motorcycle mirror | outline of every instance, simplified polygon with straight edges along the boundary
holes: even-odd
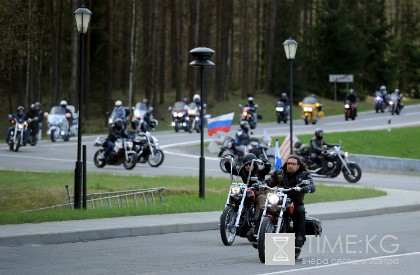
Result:
[[[172,106],[169,106],[168,109],[168,111],[172,111]]]
[[[50,113],[46,112],[44,114],[44,118],[47,118],[49,114]]]

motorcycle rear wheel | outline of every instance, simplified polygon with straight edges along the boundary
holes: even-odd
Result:
[[[348,167],[351,172],[351,174],[349,174],[345,168],[343,171],[343,175],[346,180],[350,183],[355,183],[359,181],[361,177],[362,173],[361,169],[358,164],[354,163],[350,163],[349,162]]]
[[[105,150],[103,149],[99,149],[101,150],[98,150],[95,154],[93,158],[94,164],[95,166],[99,168],[103,168],[106,164],[106,159],[98,159],[98,155],[105,152]]]
[[[224,208],[224,209],[222,214],[220,218],[220,228],[219,226],[222,241],[225,246],[229,246],[232,245],[235,239],[236,235],[236,227],[234,226],[236,214],[236,212],[232,206],[228,205]]]
[[[275,229],[275,227],[271,218],[269,217],[264,217],[261,222],[260,228],[258,233],[258,237],[257,246],[259,258],[262,263],[265,263],[265,233],[273,233]]]
[[[155,155],[153,158],[151,154],[149,155],[148,162],[151,167],[157,167],[161,165],[163,163],[164,159],[164,154],[162,150],[159,149],[155,151]]]
[[[137,163],[138,155],[136,153],[132,153],[128,155],[128,159],[124,160],[123,165],[125,169],[129,170],[133,169],[136,165]]]

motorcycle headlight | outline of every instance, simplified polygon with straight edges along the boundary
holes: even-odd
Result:
[[[276,194],[269,194],[268,196],[268,200],[269,204],[273,205],[277,205],[280,199],[280,197]]]
[[[234,195],[238,194],[240,190],[240,188],[236,186],[235,186],[231,188],[231,194]]]
[[[393,105],[393,101],[389,101],[389,105]]]
[[[133,147],[133,142],[129,141],[125,142],[127,143],[127,147],[131,150]]]
[[[304,111],[307,112],[312,112],[312,108],[310,107],[304,107]]]
[[[349,104],[345,104],[344,106],[346,110],[347,109],[350,107]]]
[[[22,124],[18,124],[17,127],[19,129],[23,129],[23,125]]]
[[[349,157],[349,153],[348,152],[344,152],[344,157],[347,158]]]
[[[140,112],[137,110],[136,109],[134,113],[135,117],[140,118]]]
[[[381,99],[378,95],[376,98],[377,101],[381,100]]]
[[[113,123],[113,119],[111,118],[109,118],[108,123],[108,124],[112,124]]]
[[[283,111],[283,107],[276,107],[276,111],[281,112]]]
[[[181,118],[182,116],[183,118],[183,113],[180,112],[176,115]]]

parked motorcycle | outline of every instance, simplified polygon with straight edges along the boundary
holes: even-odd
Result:
[[[251,221],[255,213],[255,194],[256,188],[247,186],[251,178],[248,178],[248,183],[237,183],[233,182],[233,177],[231,174],[231,182],[225,206],[220,218],[219,231],[220,229],[221,238],[224,245],[228,246],[232,245],[237,235],[238,237],[246,237],[248,231],[256,226],[255,221]],[[255,161],[263,163],[259,160],[253,160],[250,167],[253,167]],[[231,165],[234,165],[232,161],[231,159]]]
[[[109,154],[106,159],[101,159],[100,157],[105,151],[106,146],[107,146],[106,142],[106,138],[101,137],[97,137],[95,141],[94,146],[101,147],[94,155],[93,160],[96,167],[102,168],[106,165],[118,165],[123,164],[124,168],[128,170],[132,169],[136,166],[137,162],[137,153],[133,150],[134,146],[132,140],[122,139],[118,139],[115,141],[115,145],[113,149]]]
[[[306,97],[301,101],[303,102],[299,102],[299,105],[302,109],[302,117],[306,125],[310,124],[308,123],[315,124],[316,124],[319,119],[324,117],[324,113],[322,110],[322,105],[319,103],[315,97],[309,96],[310,97]]]
[[[341,146],[335,146],[325,154],[325,160],[327,163],[327,171],[322,170],[322,164],[318,163],[316,154],[310,153],[309,145],[306,144],[299,146],[299,143],[295,143],[295,153],[300,157],[303,162],[307,164],[311,174],[314,176],[332,178],[336,177],[342,172],[345,179],[350,183],[355,183],[359,181],[362,175],[361,167],[357,163],[348,160],[349,153],[342,150]]]
[[[188,105],[181,101],[179,101],[174,103],[174,105],[169,107],[168,109],[172,114],[172,122],[171,124],[174,128],[175,132],[179,132],[179,130],[183,130],[188,131],[189,129],[188,124],[189,126],[189,120],[187,119],[188,109]]]
[[[13,151],[17,152],[21,146],[25,146],[27,141],[25,140],[27,131],[28,122],[23,119],[18,119],[15,117],[11,115],[9,115],[9,120],[12,126],[11,127],[12,129],[7,139],[9,147],[10,150]]]
[[[308,184],[308,181],[303,181],[295,187],[289,188],[281,188],[279,187],[271,188],[267,186],[264,189],[272,191],[267,196],[257,236],[257,246],[259,258],[262,263],[265,263],[265,233],[294,233],[292,216],[293,216],[294,205],[288,196],[288,192],[293,191],[300,192],[302,187]],[[311,235],[320,236],[322,233],[322,228],[321,221],[313,217],[305,216],[305,235]],[[299,248],[295,250],[295,259],[299,258],[300,252]]]
[[[67,112],[67,115],[60,106],[53,106],[49,114],[47,111],[44,115],[47,119],[48,130],[47,131],[47,135],[49,135],[52,142],[56,142],[58,139],[62,139],[65,141],[69,141],[70,137],[77,136],[78,132],[78,115],[75,111],[75,107],[71,105],[67,105],[67,107],[72,113],[73,119],[70,124],[69,118],[70,120],[70,116]]]
[[[239,108],[241,109],[242,113],[240,117],[239,123],[242,121],[246,121],[250,124],[250,128],[253,129],[255,129],[257,125],[256,121],[253,116],[257,116],[258,118],[258,114],[256,112],[256,108],[258,108],[258,104],[255,104],[255,107],[249,107],[245,106],[245,107],[241,104],[239,104]]]
[[[356,105],[349,100],[346,100],[346,102],[344,106],[344,113],[345,119],[347,122],[349,118],[353,120],[355,120],[356,115],[355,111]]]
[[[163,163],[164,159],[164,155],[163,150],[159,149],[158,140],[156,137],[152,136],[150,132],[139,132],[136,136],[133,141],[134,145],[134,150],[137,154],[137,162],[144,163],[148,162],[151,167],[158,167]]]
[[[386,103],[381,92],[380,91],[376,91],[375,93],[374,100],[374,108],[377,114],[380,110],[383,113],[386,107]]]
[[[277,122],[280,123],[281,123],[282,120],[285,123],[287,123],[288,117],[288,106],[286,106],[284,102],[279,100],[276,104],[276,112]]]
[[[402,108],[403,107],[401,103],[401,99],[399,94],[394,92],[390,96],[389,104],[390,110],[392,115],[397,114],[398,116],[401,112]]]

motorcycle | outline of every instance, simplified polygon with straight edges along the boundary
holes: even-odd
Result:
[[[23,119],[17,119],[11,115],[9,115],[9,119],[11,124],[12,124],[10,133],[7,138],[8,145],[9,145],[9,150],[17,152],[19,150],[20,146],[26,146],[26,142],[25,138],[27,138],[26,136],[28,124],[28,122]]]
[[[229,156],[234,160],[234,164],[237,168],[241,167],[243,158],[245,153],[245,149],[251,153],[255,154],[256,157],[260,159],[264,159],[268,160],[271,164],[271,173],[275,167],[275,158],[274,153],[271,146],[271,137],[266,134],[260,139],[255,137],[250,137],[250,144],[245,147],[243,146],[235,146],[234,138],[226,135],[217,157],[222,157]],[[225,166],[225,162],[223,158],[218,162],[220,167],[223,172],[227,173]]]
[[[230,186],[226,202],[225,207],[220,217],[219,229],[222,241],[225,246],[231,246],[237,236],[242,237],[246,237],[248,232],[256,226],[255,221],[251,221],[255,213],[255,194],[256,188],[247,186],[251,178],[248,178],[248,183],[237,183],[233,182],[233,176],[231,173],[231,186]],[[250,166],[253,166],[255,161],[263,163],[259,160],[253,160]],[[235,165],[233,163],[231,158],[231,165]]]
[[[73,120],[71,123],[69,122],[70,114],[66,114],[60,106],[53,106],[49,114],[47,111],[44,115],[47,119],[48,130],[47,131],[47,135],[49,135],[52,142],[56,142],[58,139],[62,139],[65,141],[69,141],[70,137],[77,136],[78,132],[78,115],[75,111],[75,107],[71,105],[67,105],[67,108],[72,112]]]
[[[189,104],[188,109],[188,123],[187,128],[188,126],[188,132],[192,133],[194,130],[198,133],[200,132],[200,128],[199,125],[201,122],[200,115],[200,111],[198,107],[195,102],[193,102]]]
[[[155,130],[158,124],[157,120],[153,118],[152,111],[153,113],[153,107],[148,107],[142,102],[138,102],[133,109],[134,111],[134,116],[131,118],[133,119],[135,118],[140,120],[142,119],[149,122],[145,124],[146,127],[146,131],[150,131]]]
[[[401,112],[402,107],[401,100],[400,96],[396,93],[392,93],[390,96],[389,104],[391,113],[393,116],[395,112],[398,116]]]
[[[287,123],[288,117],[288,106],[285,105],[285,103],[279,100],[276,104],[276,112],[277,122],[280,123],[281,123],[282,120],[285,123]]]
[[[106,139],[102,137],[98,137],[95,141],[94,146],[103,147],[97,151],[94,155],[93,160],[96,167],[102,168],[106,165],[118,165],[123,164],[124,168],[128,170],[132,169],[136,166],[138,157],[136,152],[133,149],[133,142],[129,140],[125,139],[116,139],[115,146],[106,159],[101,159],[100,155],[104,154],[106,145]]]
[[[150,132],[139,132],[136,136],[133,141],[134,145],[134,150],[137,154],[137,162],[144,163],[148,162],[151,167],[158,167],[163,163],[164,159],[164,153],[159,147],[158,143],[158,139],[152,136]]]
[[[39,117],[34,117],[36,118],[29,118],[27,122],[28,122],[28,128],[27,126],[28,132],[28,139],[29,143],[31,146],[35,146],[37,144],[39,131],[37,132],[30,126],[33,124],[38,124],[39,119],[37,118]]]
[[[383,113],[386,107],[386,104],[383,97],[381,92],[377,91],[375,92],[374,101],[374,108],[377,114],[380,110]]]
[[[255,107],[249,107],[245,106],[245,107],[241,104],[239,104],[239,108],[241,109],[242,113],[240,118],[239,123],[242,121],[246,121],[250,124],[250,128],[253,129],[255,129],[257,125],[256,121],[254,118],[254,116],[258,116],[256,112],[256,108],[258,108],[258,104],[255,104]]]
[[[187,118],[188,110],[188,105],[181,101],[177,102],[175,102],[174,105],[169,107],[168,109],[172,114],[172,122],[171,124],[174,128],[175,132],[179,132],[180,128],[182,130],[188,131],[189,129],[188,124],[189,126],[189,122]]]
[[[353,120],[355,120],[356,115],[355,111],[356,105],[349,100],[346,100],[344,107],[344,113],[345,119],[347,122],[349,118]]]
[[[324,113],[322,110],[322,106],[317,100],[315,97],[309,96],[310,97],[305,97],[302,102],[299,102],[299,105],[302,109],[302,117],[306,126],[310,123],[315,125],[319,119],[324,117]]]
[[[308,184],[308,182],[304,180],[295,187],[287,188],[282,188],[278,187],[272,188],[265,186],[264,189],[273,192],[267,195],[257,236],[257,246],[259,258],[262,263],[265,263],[265,233],[294,233],[293,226],[293,222],[292,218],[294,209],[294,204],[288,196],[288,192],[293,191],[300,192],[302,187]],[[305,216],[305,235],[311,235],[320,236],[322,233],[322,226],[320,220],[309,216]],[[295,260],[300,256],[300,248],[295,248]]]
[[[295,144],[295,154],[299,156],[302,161],[307,164],[310,172],[314,176],[332,178],[336,177],[342,172],[345,179],[350,183],[356,183],[361,179],[362,173],[360,166],[356,163],[348,160],[349,153],[342,150],[341,146],[334,146],[332,150],[326,150],[325,159],[327,163],[327,171],[322,170],[322,164],[318,163],[316,154],[311,154],[308,145],[303,145]]]

